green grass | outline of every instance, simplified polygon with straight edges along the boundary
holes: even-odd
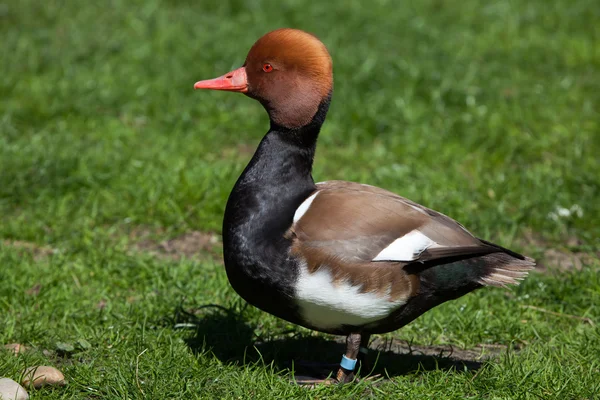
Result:
[[[588,399],[600,397],[600,263],[600,167],[600,3],[594,0],[470,1],[433,0],[401,2],[380,0],[366,6],[364,2],[240,1],[201,2],[185,0],[114,0],[102,2],[24,0],[0,4],[0,327],[0,343],[21,342],[33,350],[18,357],[0,351],[0,375],[17,379],[25,366],[44,364],[60,367],[69,382],[66,388],[30,392],[32,399],[235,398],[383,398]],[[285,25],[317,33],[333,53],[336,84],[332,106],[320,140],[314,172],[316,180],[340,179],[364,182],[384,187],[454,217],[478,235],[537,257],[550,267],[555,253],[583,260],[581,270],[536,273],[514,290],[486,289],[439,307],[389,336],[421,345],[446,344],[469,349],[480,343],[517,346],[475,369],[450,369],[417,363],[414,357],[382,357],[375,372],[391,375],[380,381],[311,390],[289,384],[288,359],[338,360],[340,348],[323,344],[323,336],[292,326],[245,305],[228,285],[217,248],[179,259],[158,257],[135,246],[142,229],[158,241],[195,231],[219,233],[227,194],[252,154],[242,150],[254,147],[269,126],[260,105],[238,94],[192,91],[194,81],[214,77],[240,65],[253,42],[267,31]],[[553,218],[559,208],[576,207],[583,213]],[[74,351],[57,352],[57,342],[74,344]],[[201,308],[212,303],[226,308]]]

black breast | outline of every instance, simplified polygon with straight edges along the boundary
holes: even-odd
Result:
[[[298,143],[295,139],[299,133],[271,130],[264,138],[251,161],[237,182],[229,198],[226,209],[223,228],[224,260],[229,281],[238,294],[251,304],[265,311],[297,324],[301,324],[293,297],[294,285],[297,279],[298,271],[297,261],[288,254],[292,242],[284,236],[292,224],[295,211],[299,206],[316,188],[310,173],[314,149]]]

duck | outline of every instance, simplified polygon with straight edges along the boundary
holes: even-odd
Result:
[[[248,303],[279,318],[315,331],[346,337],[346,349],[329,379],[343,384],[358,378],[355,372],[358,362],[366,362],[370,336],[398,330],[432,308],[485,286],[502,287],[519,284],[535,266],[535,260],[475,236],[459,223],[447,216],[387,190],[366,184],[336,180],[314,183],[312,169],[318,136],[327,115],[333,92],[333,63],[326,46],[314,35],[298,29],[282,28],[270,32],[259,38],[250,49],[242,66],[217,78],[195,82],[194,88],[242,93],[260,102],[268,114],[271,124],[250,161],[233,187],[225,208],[222,232],[225,270],[231,286]]]

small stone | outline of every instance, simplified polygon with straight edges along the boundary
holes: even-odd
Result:
[[[10,343],[12,344],[7,344],[3,346],[5,350],[11,351],[16,355],[17,355],[24,352],[28,350],[29,349],[25,346],[21,344],[17,343]]]
[[[23,387],[13,380],[8,378],[0,378],[0,400],[25,400],[29,399],[29,395]]]
[[[22,383],[24,387],[29,387],[33,386],[36,390],[44,386],[63,386],[66,384],[64,376],[58,369],[48,366],[29,367],[24,371]]]

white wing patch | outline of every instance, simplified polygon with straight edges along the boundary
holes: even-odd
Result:
[[[317,191],[306,199],[297,209],[295,213],[293,218],[293,222],[295,223],[306,213],[310,206],[313,201],[316,197],[319,192]]]
[[[418,258],[422,252],[431,247],[438,247],[437,243],[432,240],[418,230],[414,230],[395,240],[378,254],[372,261],[412,261]]]
[[[362,326],[383,319],[396,309],[406,303],[408,295],[390,302],[391,285],[386,293],[381,294],[371,293],[362,293],[360,285],[354,286],[345,280],[334,282],[329,269],[325,266],[321,266],[317,271],[310,273],[305,265],[300,265],[299,276],[296,285],[296,300],[300,308],[300,312],[305,320],[317,328],[328,329],[339,327],[343,325],[349,325]]]

